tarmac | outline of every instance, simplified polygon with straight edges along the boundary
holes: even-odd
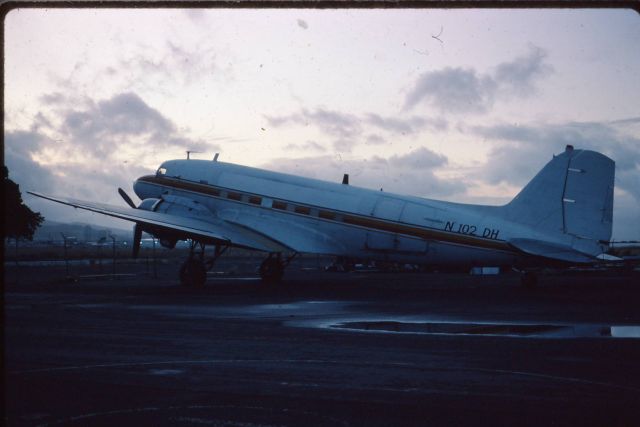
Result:
[[[118,265],[116,271],[97,272],[86,266],[73,266],[69,281],[64,266],[5,266],[4,313],[5,424],[11,426],[82,425],[345,426],[465,426],[470,425],[566,426],[640,426],[640,282],[637,275],[556,274],[543,276],[536,290],[523,289],[516,274],[483,277],[454,273],[325,272],[316,261],[293,262],[279,286],[262,285],[249,261],[228,260],[220,264],[235,273],[212,272],[203,289],[188,289],[177,286],[177,264],[158,264],[154,271],[142,264]]]

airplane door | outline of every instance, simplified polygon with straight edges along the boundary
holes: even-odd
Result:
[[[392,221],[398,221],[400,218],[405,205],[405,201],[384,197],[380,197],[376,203],[372,215],[377,218]],[[367,232],[366,248],[370,249],[379,250],[392,250],[396,248],[397,242],[397,236],[395,233],[385,232],[379,232],[371,230]]]

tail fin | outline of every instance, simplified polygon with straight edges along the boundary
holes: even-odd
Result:
[[[611,237],[615,164],[613,160],[597,152],[586,150],[575,150],[569,144],[564,152],[554,157],[524,188],[504,209],[507,219],[541,230],[560,232],[582,238],[598,241],[609,241]]]

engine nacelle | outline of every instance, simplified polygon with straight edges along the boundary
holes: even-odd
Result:
[[[173,239],[161,238],[159,240],[160,245],[164,247],[169,249],[173,249],[175,246],[177,242],[177,239]]]
[[[184,217],[188,217],[200,219],[211,219],[215,216],[209,209],[194,200],[183,197],[168,195],[164,195],[159,198],[148,198],[143,200],[138,207],[138,209],[169,214]],[[174,231],[173,232],[159,226],[145,225],[144,231],[153,235],[158,238],[162,246],[170,249],[174,248],[178,240],[188,239],[182,233]]]
[[[199,202],[183,197],[168,195],[164,195],[159,198],[148,198],[143,200],[138,207],[140,209],[149,211],[158,212],[181,216],[202,219],[210,219],[213,217],[213,213],[207,208]]]
[[[162,195],[159,203],[153,205],[153,211],[185,217],[189,217],[206,220],[214,218],[214,214],[206,207],[197,201],[183,197],[168,195]]]
[[[150,211],[154,211],[156,210],[158,205],[162,202],[162,199],[156,198],[147,198],[142,201],[138,207],[138,209],[140,209]]]

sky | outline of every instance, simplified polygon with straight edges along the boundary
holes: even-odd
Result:
[[[554,156],[568,145],[602,152],[616,161],[613,239],[640,240],[640,36],[640,14],[625,9],[535,10],[342,9],[338,10],[288,9],[15,9],[5,17],[4,160],[26,203],[50,220],[104,223],[128,229],[131,224],[43,201],[23,193],[28,190],[114,204],[124,204],[116,190],[120,186],[130,193],[135,178],[154,172],[163,160],[186,157],[186,150],[199,151],[191,157],[209,159],[220,152],[219,160],[338,182],[349,172],[351,185],[442,200],[487,204],[505,204]]]

